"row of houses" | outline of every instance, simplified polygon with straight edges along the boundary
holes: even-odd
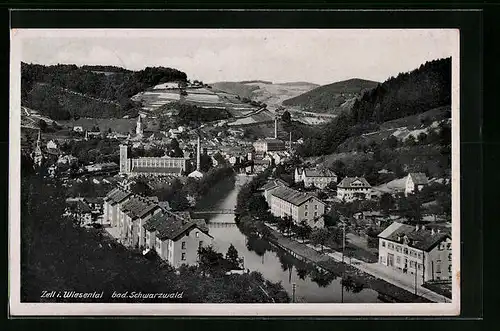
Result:
[[[175,268],[179,267],[183,264],[196,264],[198,248],[205,245],[211,245],[213,240],[203,219],[192,219],[189,213],[174,213],[153,198],[137,195],[121,187],[117,187],[107,194],[104,200],[104,221],[109,222],[112,228],[116,229],[117,236],[121,243],[128,247],[134,247],[148,250],[153,250],[163,259]]]

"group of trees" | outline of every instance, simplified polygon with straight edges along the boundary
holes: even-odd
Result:
[[[216,121],[230,118],[231,114],[225,109],[215,108],[205,108],[190,104],[181,102],[173,102],[169,104],[169,108],[178,110],[179,112],[175,117],[178,125],[197,126],[203,123]]]
[[[65,153],[78,157],[79,163],[83,164],[107,162],[112,162],[119,163],[119,147],[118,149],[119,142],[112,139],[90,139],[88,140],[82,140],[78,141],[74,140],[63,142],[60,146],[60,150]]]
[[[129,100],[132,96],[150,87],[164,82],[175,81],[184,81],[188,78],[185,73],[175,69],[160,67],[148,67],[140,71],[131,71],[113,67],[107,69],[103,67],[98,70],[92,67],[79,67],[75,65],[61,65],[46,66],[34,64],[21,63],[21,96],[22,104],[39,111],[53,119],[67,120],[76,114],[86,117],[120,117],[133,114],[137,111],[138,104]],[[107,75],[96,71],[111,70],[112,74]]]

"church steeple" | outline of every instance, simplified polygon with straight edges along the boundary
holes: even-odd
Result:
[[[136,135],[141,136],[143,135],[143,128],[142,126],[141,115],[139,115],[138,118],[136,126]]]

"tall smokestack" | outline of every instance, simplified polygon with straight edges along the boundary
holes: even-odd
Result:
[[[200,137],[198,134],[197,143],[197,170],[200,171],[201,171],[200,163],[201,157],[201,146]]]
[[[275,123],[274,138],[277,139],[278,137],[278,118],[276,115],[275,119]]]
[[[292,148],[292,133],[290,130],[289,137],[289,150],[291,154]]]

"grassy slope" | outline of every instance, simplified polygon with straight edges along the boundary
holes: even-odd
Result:
[[[354,78],[352,79],[321,86],[310,91],[290,99],[283,101],[283,105],[288,106],[295,106],[307,110],[315,112],[333,112],[345,102],[354,97],[357,97],[363,90],[373,88],[377,86],[377,82]]]

